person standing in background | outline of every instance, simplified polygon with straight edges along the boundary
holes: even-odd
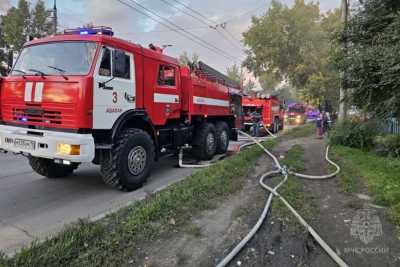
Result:
[[[316,134],[318,139],[322,139],[323,135],[323,116],[322,112],[319,112],[318,116],[316,120]]]

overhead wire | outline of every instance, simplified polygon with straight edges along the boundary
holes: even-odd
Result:
[[[121,0],[116,0],[119,2],[124,4],[157,22],[166,27],[170,29],[174,29],[174,31],[181,35],[185,36],[185,37],[210,50],[217,54],[226,58],[233,61],[237,61],[237,58],[222,50],[209,42],[194,34],[186,30],[172,21],[160,15],[154,11],[146,7],[137,1],[135,0],[127,0],[130,2],[128,3]],[[130,3],[134,4],[135,6],[128,4]]]
[[[192,12],[192,13],[187,12],[185,9],[179,8],[170,2],[166,0],[159,0],[174,8],[178,10],[196,20],[199,21],[205,25],[219,33],[224,39],[234,47],[240,50],[241,50],[245,49],[243,48],[245,47],[239,46],[236,42],[242,43],[240,41],[235,39],[233,36],[226,28],[222,27],[217,27],[220,26],[220,25],[214,21],[208,18],[198,11],[194,9],[182,2],[178,0],[170,0],[175,2]],[[221,28],[225,31],[219,31],[219,28]],[[226,32],[229,36],[225,36],[224,32]],[[233,41],[228,37],[233,37]],[[193,13],[197,15],[195,16],[192,14]]]
[[[192,41],[200,46],[209,50],[214,53],[223,57],[228,60],[233,61],[235,61],[234,60],[226,56],[221,54],[220,52],[216,50],[211,47],[206,46],[201,42],[196,39],[173,27],[166,23],[161,20],[154,17],[142,10],[133,5],[122,0],[115,0],[122,4],[149,18],[163,26],[176,33]]]

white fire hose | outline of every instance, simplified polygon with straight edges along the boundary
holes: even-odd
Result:
[[[180,148],[179,153],[179,157],[178,164],[180,168],[203,168],[211,166],[215,162],[211,162],[203,164],[188,164],[184,163],[183,159],[183,155],[184,155],[183,151],[185,148],[189,148],[191,147],[187,147],[183,148]],[[241,149],[242,149],[248,146],[252,146],[253,145],[257,143],[253,140],[257,140],[259,143],[271,138],[270,136],[265,137],[253,138],[255,137],[249,138],[246,135],[245,138],[240,138],[239,141],[246,141],[248,142],[239,146],[239,153]],[[272,138],[276,138],[277,137],[273,134],[264,126],[264,127],[268,134],[269,134],[273,137]],[[239,133],[241,133],[240,130]]]
[[[264,209],[259,219],[250,231],[239,243],[216,267],[222,267],[227,265],[241,250],[256,233],[265,219],[271,204],[273,196],[277,196],[288,208],[326,252],[340,267],[346,267],[348,266],[333,250],[318,234],[299,214],[277,191],[288,179],[289,174],[302,178],[311,179],[325,179],[332,178],[340,172],[340,168],[337,164],[330,160],[328,156],[329,152],[329,145],[326,150],[326,160],[331,164],[336,167],[336,171],[331,174],[319,176],[307,175],[288,171],[286,167],[281,166],[277,158],[262,145],[258,140],[243,132],[239,132],[242,134],[253,140],[253,142],[263,149],[265,153],[269,155],[273,160],[278,170],[264,173],[261,177],[259,182],[262,187],[270,192]],[[282,174],[284,178],[278,185],[273,188],[264,183],[265,178],[273,174],[278,174],[278,172]]]

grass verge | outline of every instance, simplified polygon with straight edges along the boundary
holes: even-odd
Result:
[[[376,204],[389,207],[388,213],[395,224],[400,225],[400,159],[381,157],[374,154],[357,149],[341,146],[336,146],[331,150],[334,157],[342,167],[342,171],[340,177],[342,187],[345,191],[354,192],[357,188],[358,177],[362,177],[362,180],[366,185]]]
[[[312,218],[315,210],[314,204],[311,196],[306,193],[304,189],[304,186],[299,179],[295,177],[289,176],[287,182],[279,189],[279,193],[302,215],[302,217],[308,220]],[[284,159],[280,161],[284,165],[288,166],[296,171],[300,171],[305,169],[304,160],[303,162],[304,148],[300,145],[294,145],[288,152]],[[279,199],[275,197],[272,204],[272,210],[277,213],[277,216],[294,226],[300,226],[297,219],[294,216],[283,203]],[[283,177],[274,177],[274,183],[277,184]]]
[[[315,124],[313,123],[307,123],[304,125],[302,125],[292,129],[285,134],[285,138],[288,139],[293,139],[298,138],[307,137],[315,133]]]
[[[42,267],[49,266],[120,266],[134,263],[133,255],[142,240],[150,240],[160,233],[185,225],[192,215],[199,211],[212,207],[218,199],[233,193],[241,188],[241,180],[236,178],[248,174],[254,166],[255,161],[263,152],[259,147],[252,147],[238,154],[196,173],[141,202],[136,203],[113,214],[97,222],[82,221],[68,227],[62,232],[42,242],[33,243],[30,247],[24,249],[12,258],[8,258],[0,254],[0,266],[27,266],[31,267],[38,266]],[[265,143],[267,147],[273,147],[274,141]]]

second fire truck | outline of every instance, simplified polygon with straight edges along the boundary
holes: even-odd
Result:
[[[276,133],[284,128],[284,110],[278,98],[274,96],[264,96],[260,97],[248,96],[243,98],[243,105],[244,121],[245,129],[248,130],[254,125],[254,117],[259,115],[260,119],[260,125],[262,131],[265,127],[272,132]]]

